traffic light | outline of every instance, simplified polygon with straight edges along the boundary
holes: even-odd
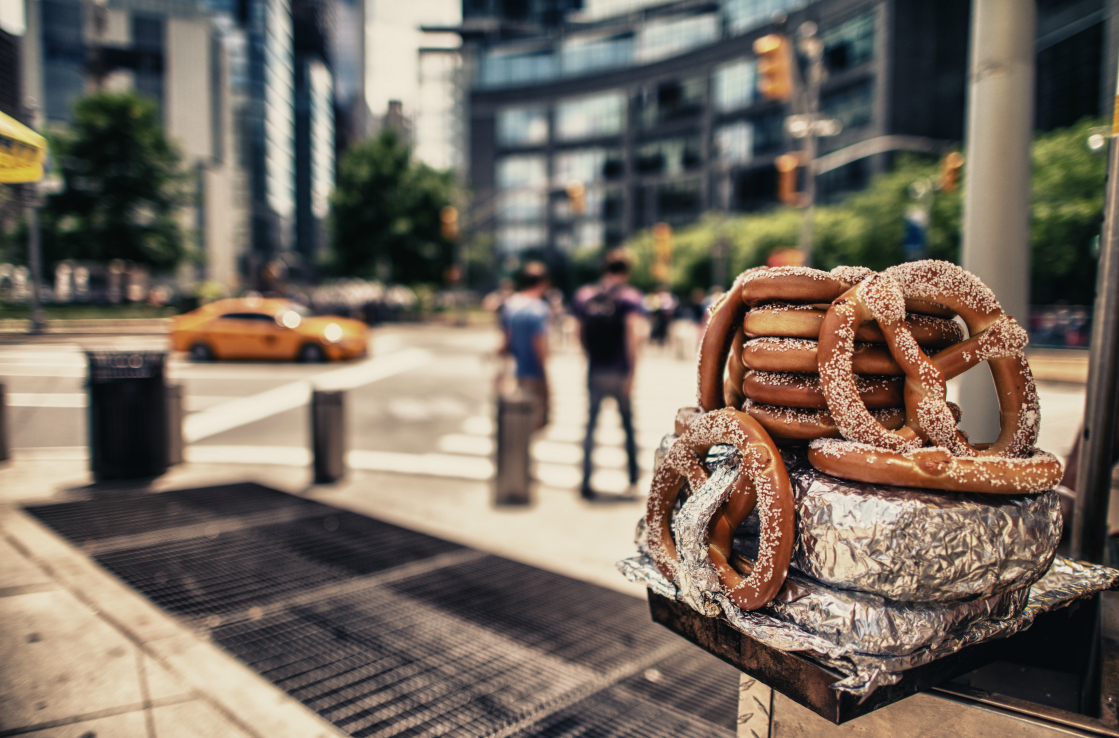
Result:
[[[653,229],[654,249],[654,263],[651,270],[654,280],[660,283],[668,283],[669,271],[672,255],[672,239],[673,231],[669,224],[661,222],[654,225]]]
[[[440,211],[441,231],[444,238],[449,241],[457,239],[459,235],[458,212],[454,206],[447,205]]]
[[[941,167],[941,176],[939,184],[939,189],[943,192],[952,192],[958,187],[960,175],[960,171],[964,162],[963,156],[958,152],[951,152],[942,158]]]
[[[775,164],[778,174],[777,196],[782,203],[795,206],[800,204],[801,194],[797,189],[798,171],[801,165],[801,157],[795,153],[788,153],[776,157]]]
[[[787,38],[779,34],[770,34],[754,40],[753,49],[757,59],[757,87],[762,96],[769,100],[787,101],[792,97],[794,85],[791,47]]]
[[[577,217],[586,213],[586,189],[582,182],[572,181],[566,185],[566,191],[569,202],[570,212]]]

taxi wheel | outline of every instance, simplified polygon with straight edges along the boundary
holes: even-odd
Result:
[[[190,347],[189,354],[191,360],[195,362],[211,362],[214,358],[213,352],[207,344],[199,342],[194,344]]]
[[[320,363],[326,360],[326,356],[322,347],[317,344],[309,343],[302,346],[299,353],[299,360],[304,363]]]

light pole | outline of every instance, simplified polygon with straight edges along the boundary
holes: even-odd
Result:
[[[817,129],[818,120],[820,89],[824,76],[822,60],[823,54],[823,43],[817,36],[817,25],[809,20],[798,28],[798,49],[809,60],[804,89],[803,109],[807,124],[804,139],[804,161],[805,173],[804,206],[799,241],[799,245],[804,254],[805,266],[812,266],[814,205],[816,196],[815,161],[817,154],[817,136],[822,132]]]

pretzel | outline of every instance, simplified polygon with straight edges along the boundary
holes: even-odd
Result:
[[[783,585],[791,558],[795,534],[795,513],[791,485],[779,452],[760,425],[742,412],[731,409],[719,409],[694,419],[684,434],[675,442],[654,474],[645,520],[649,553],[659,570],[671,581],[675,581],[677,554],[670,523],[671,514],[684,482],[688,482],[694,491],[709,479],[702,460],[713,445],[731,442],[741,455],[738,480],[708,526],[708,554],[728,597],[743,610],[754,610],[767,604]],[[728,562],[732,554],[733,533],[756,506],[759,511],[761,534],[758,557],[750,574],[744,578]]]
[[[949,491],[1005,494],[1038,493],[1054,488],[1061,480],[1062,464],[1054,455],[1034,448],[1029,456],[1018,458],[991,456],[957,457],[944,447],[925,447],[901,453],[857,442],[831,439],[821,439],[810,442],[808,458],[814,467],[833,476],[871,483]]]
[[[832,416],[827,410],[818,410],[762,404],[746,399],[741,410],[755,420],[780,443],[798,443],[819,438],[841,438],[840,430]],[[905,421],[905,410],[901,407],[872,410],[874,418],[885,427],[892,429],[902,428]]]
[[[844,437],[897,452],[911,451],[929,441],[959,456],[984,455],[1022,457],[1032,453],[1040,419],[1036,392],[1023,349],[1029,338],[1013,319],[1004,314],[992,292],[971,274],[948,262],[924,261],[896,266],[859,284],[837,299],[829,310],[821,330],[819,346],[819,368],[824,395]],[[857,395],[851,356],[857,326],[874,318],[882,329],[892,355],[906,372],[905,401],[907,414],[906,427],[896,431],[882,427],[868,412]],[[998,393],[1002,422],[999,436],[993,445],[976,448],[959,432],[946,404],[945,379],[981,361],[989,361]],[[960,315],[972,336],[930,361],[916,344],[903,322],[906,296],[942,304]]]
[[[744,384],[746,368],[742,361],[742,352],[735,348],[743,345],[745,338],[742,328],[738,328],[733,337],[727,361],[727,376],[724,382],[723,390],[725,407],[739,408],[746,398]]]
[[[768,304],[753,309],[746,313],[743,326],[745,335],[750,337],[771,336],[817,339],[829,305],[822,308],[814,305]],[[954,321],[910,312],[906,317],[906,325],[921,347],[943,348],[964,340],[965,336],[960,325]],[[885,337],[875,322],[861,324],[856,332],[855,340],[872,343],[884,343]]]
[[[741,389],[744,396],[758,403],[808,409],[828,409],[818,373],[771,372],[752,370],[745,374]],[[856,375],[855,380],[860,399],[868,409],[897,408],[904,405],[903,394],[904,378],[899,376]]]
[[[697,365],[698,381],[697,403],[705,412],[727,406],[724,391],[724,375],[728,356],[735,333],[741,327],[748,306],[776,300],[812,303],[829,303],[852,285],[872,274],[871,270],[860,267],[839,267],[829,272],[803,267],[758,267],[742,273],[711,309],[700,347]]]
[[[763,337],[748,340],[742,348],[742,362],[747,368],[764,371],[812,373],[818,372],[818,341],[801,338]],[[891,354],[887,345],[864,343],[855,343],[854,348],[854,373],[863,374],[900,376],[905,373]]]

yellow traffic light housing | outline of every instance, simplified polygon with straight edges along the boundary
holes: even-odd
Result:
[[[801,157],[796,153],[788,153],[776,157],[775,164],[778,174],[777,196],[782,203],[795,206],[800,204],[801,196],[797,186],[798,170],[802,166]]]
[[[940,191],[948,193],[954,191],[959,185],[960,174],[964,161],[962,154],[958,152],[951,152],[942,158],[941,167],[941,175],[939,185]]]
[[[758,90],[767,100],[788,101],[792,96],[794,87],[793,70],[793,57],[790,43],[785,36],[778,34],[770,34],[754,40],[753,48],[757,61]]]
[[[586,188],[582,182],[572,181],[566,185],[566,191],[569,202],[570,211],[573,215],[580,216],[586,213]]]
[[[440,213],[441,229],[441,233],[446,240],[452,241],[458,238],[459,234],[458,213],[457,208],[449,205],[442,208]]]

